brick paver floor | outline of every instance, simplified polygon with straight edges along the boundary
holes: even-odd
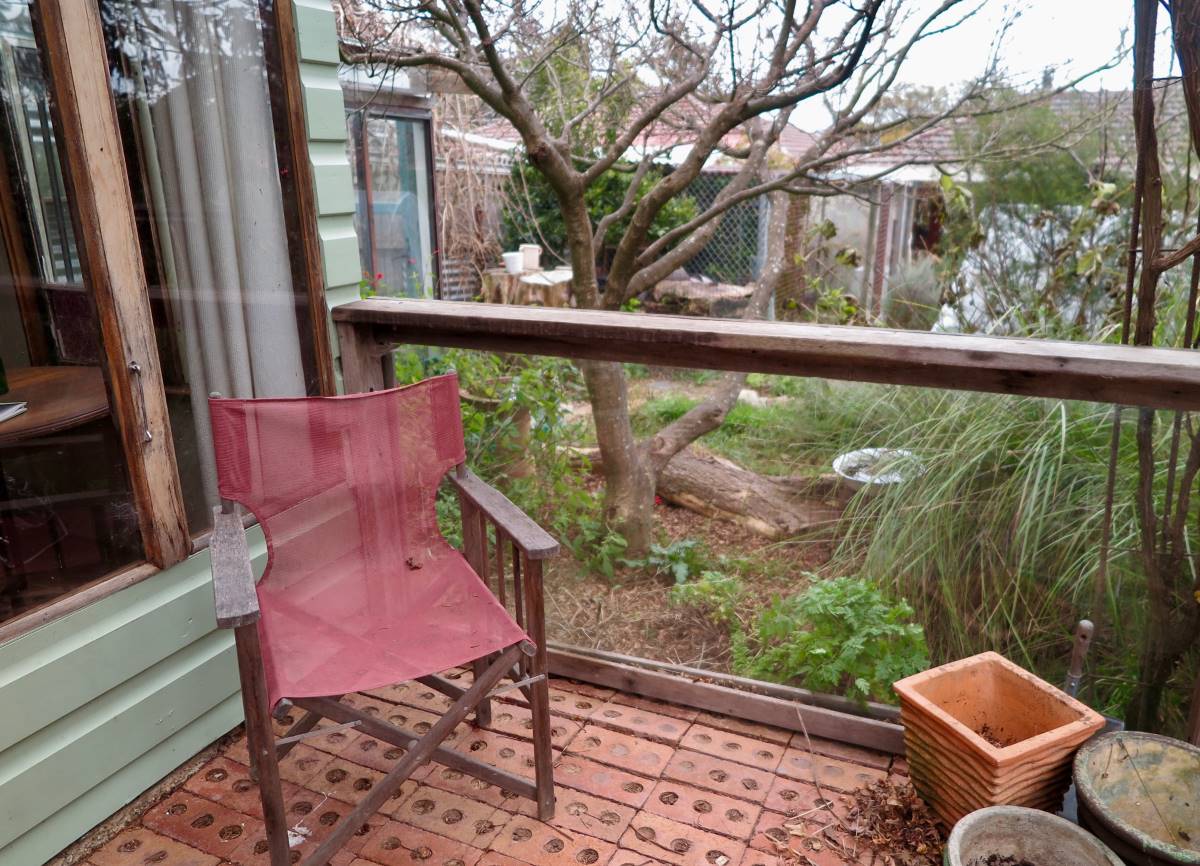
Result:
[[[548,825],[537,820],[531,803],[433,762],[419,769],[390,802],[361,829],[333,861],[334,866],[750,866],[871,864],[872,856],[844,827],[846,791],[907,769],[901,759],[831,741],[813,739],[811,751],[802,735],[563,680],[551,683],[558,813]],[[88,866],[254,866],[267,863],[258,789],[249,777],[244,740],[234,743],[87,859]],[[299,862],[378,781],[396,757],[389,745],[345,729],[309,739],[292,751],[284,768],[286,809],[293,836],[293,862]],[[500,697],[490,731],[463,724],[448,744],[532,778],[529,715],[519,694]],[[441,708],[442,698],[415,684],[347,698],[359,706],[374,706],[382,716],[419,724]]]

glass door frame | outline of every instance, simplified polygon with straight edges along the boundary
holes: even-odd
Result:
[[[100,329],[104,371],[136,506],[145,559],[104,576],[42,606],[0,624],[1,643],[178,564],[207,543],[207,535],[189,536],[147,286],[116,104],[109,88],[109,64],[98,0],[35,0],[30,5],[35,38],[42,54],[65,183],[72,202],[72,219],[83,277],[90,290]],[[283,193],[290,217],[287,229],[292,268],[309,299],[320,394],[335,393],[313,182],[299,77],[298,48],[292,0],[259,0],[268,61],[270,93]]]

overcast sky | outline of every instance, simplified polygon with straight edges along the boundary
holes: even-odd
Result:
[[[988,59],[988,51],[1003,21],[1012,16],[1014,8],[1021,10],[1008,33],[1001,50],[1002,64],[1015,80],[1033,83],[1039,81],[1046,66],[1057,67],[1056,82],[1060,83],[1105,64],[1119,51],[1123,41],[1127,47],[1132,41],[1132,0],[1029,0],[1005,3],[1001,0],[988,0],[980,13],[957,29],[927,41],[908,59],[902,77],[907,83],[947,87],[980,74]],[[1087,89],[1128,89],[1132,76],[1132,61],[1128,57],[1115,68],[1102,72],[1081,86]],[[809,128],[820,127],[827,116],[816,104],[805,106],[793,115],[794,123]],[[927,6],[934,0],[916,0],[916,7]],[[1160,12],[1160,24],[1167,17]]]

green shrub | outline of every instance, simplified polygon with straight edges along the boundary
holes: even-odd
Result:
[[[669,575],[677,585],[686,583],[689,578],[703,573],[708,566],[708,557],[699,541],[692,539],[684,539],[664,545],[660,544],[652,544],[648,555],[642,559],[622,561],[627,567],[650,569],[657,575]]]
[[[929,659],[921,626],[911,622],[913,610],[906,602],[890,602],[874,584],[862,578],[845,577],[815,582],[801,593],[777,599],[760,613],[750,636],[734,635],[734,667],[740,675],[784,683],[795,683],[814,691],[843,694],[858,701],[893,701],[891,686],[894,681],[927,668]]]
[[[670,600],[674,605],[700,608],[716,623],[728,626],[734,631],[740,630],[738,614],[744,594],[744,588],[738,578],[711,571],[704,571],[697,580],[677,584],[670,589]]]

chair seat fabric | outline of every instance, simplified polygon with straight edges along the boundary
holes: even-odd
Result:
[[[413,568],[385,580],[367,580],[355,562],[342,569],[338,565],[307,579],[308,586],[291,585],[281,592],[260,586],[258,595],[264,613],[259,625],[271,707],[282,697],[314,697],[367,690],[446,670],[508,646],[527,637],[461,555],[444,542]]]
[[[527,638],[464,558],[443,539],[436,520],[436,492],[443,475],[465,459],[456,376],[449,375],[386,391],[326,398],[212,399],[210,403],[220,495],[248,507],[260,521],[268,546],[268,562],[257,589],[262,614],[258,624],[271,707],[282,698],[336,695],[371,689],[445,670]]]

